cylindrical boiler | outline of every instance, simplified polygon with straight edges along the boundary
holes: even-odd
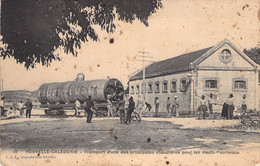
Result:
[[[114,99],[116,99],[124,90],[122,83],[119,80],[115,79],[98,79],[100,80],[78,81],[73,81],[58,83],[49,83],[41,85],[39,89],[38,90],[38,100],[39,100],[41,104],[53,104],[60,103],[58,104],[74,103],[77,99],[81,102],[85,102],[90,94],[92,98],[95,101],[106,101],[107,97],[107,95],[109,95]]]

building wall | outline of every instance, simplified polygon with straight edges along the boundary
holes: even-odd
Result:
[[[208,98],[210,93],[214,94],[215,99],[216,103],[221,104],[223,104],[231,93],[234,95],[234,105],[236,106],[240,106],[241,104],[242,96],[245,95],[247,96],[247,101],[248,107],[249,109],[253,109],[258,107],[258,101],[257,99],[259,95],[258,86],[256,86],[256,79],[257,81],[256,75],[254,71],[219,71],[200,70],[198,71],[197,84],[197,90],[194,90],[198,93],[197,94],[195,98],[196,107],[198,102],[203,94]],[[244,89],[236,89],[234,86],[234,81],[238,79],[246,81],[246,88]],[[216,79],[217,81],[218,87],[209,89],[210,88],[205,87],[206,81],[209,79]],[[217,109],[221,109],[221,106],[214,106],[216,110]]]
[[[179,100],[180,104],[180,111],[190,111],[190,104],[191,98],[190,87],[189,89],[188,87],[186,91],[182,91],[180,90],[181,82],[179,81],[184,80],[188,81],[187,77],[188,73],[189,72],[183,72],[185,73],[181,73],[172,75],[162,76],[151,78],[146,79],[146,91],[148,92],[146,96],[146,101],[152,105],[152,111],[155,111],[155,108],[154,103],[155,97],[158,97],[160,102],[159,111],[160,112],[166,112],[166,109],[167,97],[171,97],[170,98],[172,102],[175,96],[177,96]],[[142,84],[142,80],[136,80],[132,81],[129,81],[129,96],[133,96],[135,102],[138,98],[138,96],[142,97],[141,89],[139,94],[138,92],[137,94],[137,90],[136,86],[139,85],[139,89],[140,88]],[[163,92],[163,85],[162,85],[164,81],[168,81],[168,90],[167,92]],[[171,81],[176,81],[176,91],[171,91]],[[159,81],[160,92],[158,93],[155,92],[155,83]],[[153,91],[149,93],[149,83],[152,83],[153,87]],[[131,93],[131,87],[134,86],[134,93],[135,94]]]
[[[234,96],[234,102],[235,106],[240,106],[243,94],[247,96],[248,109],[259,109],[259,92],[258,79],[258,75],[257,71],[253,65],[251,64],[242,56],[235,50],[227,44],[226,44],[216,51],[197,66],[198,70],[197,87],[197,94],[195,102],[197,103],[201,95],[205,93],[207,97],[212,92],[215,96],[218,104],[223,104],[226,100],[228,96],[231,92]],[[218,87],[214,89],[210,89],[205,87],[205,79],[215,79],[218,83]],[[231,54],[231,58],[229,62],[224,62],[221,59],[221,52],[226,49],[229,50]],[[240,80],[246,82],[246,89],[238,89],[234,87],[234,81],[238,81]],[[222,108],[219,106],[215,106],[215,108]]]
[[[254,67],[243,58],[240,54],[227,44],[224,45],[207,58],[200,63],[199,66],[208,67],[228,68],[241,68],[245,69],[247,68],[254,69]],[[231,61],[227,63],[223,63],[220,58],[221,55],[220,55],[223,50],[224,50],[227,49],[230,51],[232,58],[232,60]]]
[[[146,79],[146,82],[152,82],[154,87],[156,81],[160,81],[160,92],[158,93],[153,92],[147,94],[147,101],[152,105],[154,111],[154,101],[155,97],[159,97],[160,101],[160,111],[166,111],[166,105],[167,97],[169,97],[173,100],[174,96],[178,96],[180,103],[180,111],[195,111],[198,106],[199,100],[201,100],[201,96],[204,95],[208,98],[210,93],[214,94],[215,102],[219,104],[213,107],[215,111],[221,111],[223,103],[227,100],[228,96],[232,93],[234,96],[234,106],[241,106],[242,95],[247,95],[247,103],[249,109],[256,109],[260,110],[260,92],[259,75],[254,64],[249,61],[235,49],[233,49],[230,45],[226,43],[220,48],[216,50],[212,50],[212,54],[201,62],[188,72],[179,73],[166,76],[160,76],[153,78]],[[138,98],[138,94],[136,92],[136,85],[139,85],[141,88],[142,80],[129,81],[129,88],[130,96],[133,96],[135,100]],[[187,91],[183,92],[180,91],[180,82],[182,78],[186,78],[191,81],[188,85]],[[171,80],[177,80],[177,92],[171,92],[170,89]],[[217,87],[213,88],[207,87],[206,80],[215,80],[217,83]],[[162,90],[162,84],[164,80],[168,80],[168,92],[163,94]],[[235,88],[235,81],[239,82],[244,81],[245,83],[245,88]],[[131,94],[131,86],[134,86],[135,94]],[[148,87],[146,85],[146,90]],[[223,51],[225,54],[223,55]]]

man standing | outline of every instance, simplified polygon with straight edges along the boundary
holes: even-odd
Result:
[[[20,116],[22,117],[24,113],[24,105],[22,101],[21,100],[19,104],[18,102],[18,109],[20,112]]]
[[[31,99],[27,99],[26,104],[25,102],[26,112],[26,118],[29,117],[30,119],[31,115],[31,111],[33,106],[31,101],[29,100]]]
[[[87,119],[86,123],[92,123],[91,120],[93,115],[93,111],[92,110],[94,106],[94,104],[91,97],[90,95],[86,102],[86,106],[85,110],[87,113]]]
[[[135,101],[134,103],[133,98],[132,95],[129,99],[129,103],[128,107],[127,116],[126,122],[132,123],[131,122],[131,115],[135,108]]]
[[[213,103],[214,105],[213,100],[213,95],[214,94],[210,93],[210,97],[208,101],[208,105],[210,113],[209,116],[210,119],[213,119],[214,118],[213,113]]]
[[[78,116],[79,114],[79,110],[80,112],[81,105],[78,99],[77,99],[75,103],[75,115],[73,116]]]
[[[179,110],[178,112],[179,105],[179,101],[176,95],[174,98],[174,99],[172,107],[172,111],[176,113],[176,117],[180,116],[179,115]]]
[[[244,96],[241,98],[243,98],[241,103],[241,107],[243,114],[245,114],[247,109],[246,95],[242,95]]]
[[[5,115],[4,114],[4,97],[1,97],[0,95],[0,104],[1,116]]]
[[[113,108],[114,108],[112,103],[110,99],[110,97],[108,97],[107,100],[107,107],[108,113],[108,117],[112,117],[113,115],[113,110],[114,112]]]
[[[170,97],[167,98],[167,103],[166,107],[167,107],[168,118],[171,117],[171,106]]]
[[[227,119],[233,119],[233,112],[234,108],[233,101],[233,94],[230,94],[226,102],[227,106],[227,111],[228,115]]]
[[[199,112],[200,110],[199,114],[199,118],[200,120],[201,111],[203,114],[203,119],[206,119],[207,103],[206,99],[205,101],[205,97],[203,94],[202,97],[200,98],[202,98],[200,102],[200,103],[199,109],[200,108]]]
[[[143,105],[143,100],[142,100],[140,95],[138,95],[138,97],[136,107],[137,111],[140,116],[141,118],[142,116],[142,110],[144,103]]]
[[[156,112],[155,116],[157,117],[159,109],[159,98],[157,96],[155,99],[155,114]]]

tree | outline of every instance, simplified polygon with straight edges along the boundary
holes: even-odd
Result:
[[[115,19],[129,23],[136,19],[140,20],[145,26],[148,26],[148,17],[162,7],[161,0],[6,0],[2,2],[1,17],[2,42],[4,46],[0,48],[1,57],[4,59],[8,57],[12,57],[19,63],[24,63],[26,68],[33,68],[39,63],[47,67],[54,60],[61,60],[59,55],[54,53],[57,48],[63,48],[65,53],[67,54],[71,53],[73,56],[77,56],[77,49],[81,48],[82,42],[88,42],[89,40],[98,41],[98,35],[95,31],[94,26],[97,25],[103,30],[110,34],[116,30]]]
[[[255,48],[246,49],[245,48],[243,52],[256,63],[259,64],[260,64],[260,48],[258,47],[253,47]]]

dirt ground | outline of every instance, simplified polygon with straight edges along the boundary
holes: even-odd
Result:
[[[154,165],[176,166],[193,165],[212,165],[216,166],[225,165],[260,165],[260,135],[259,131],[240,131],[235,128],[240,122],[237,120],[197,120],[194,118],[143,118],[141,123],[133,122],[130,124],[120,124],[119,118],[94,118],[91,124],[87,123],[85,117],[78,118],[74,117],[60,118],[48,118],[38,114],[31,117],[31,119],[22,118],[1,120],[0,130],[1,148],[0,162],[3,165],[99,165],[129,165],[133,166]],[[35,153],[32,151],[43,150],[79,150],[77,154],[72,153],[66,154],[53,154]],[[95,151],[104,151],[102,150],[119,152],[116,154],[95,154]],[[153,152],[153,154],[143,154],[144,151]],[[178,154],[167,153],[177,151],[181,152]],[[230,151],[239,154],[225,154]],[[86,151],[94,151],[94,153],[86,153]],[[224,153],[222,154],[216,153],[219,151]],[[201,153],[196,155],[195,151]],[[13,153],[14,150],[19,153]],[[27,152],[28,150],[33,152]]]
[[[49,118],[33,117],[30,119],[21,118],[17,119],[2,120],[0,129],[1,149],[15,149],[19,150],[34,149],[77,149],[100,150],[106,149],[121,150],[168,150],[173,149],[177,150],[198,149],[212,150],[235,149],[239,150],[249,145],[253,145],[252,148],[260,148],[260,132],[249,132],[232,130],[227,130],[223,127],[234,126],[240,122],[237,120],[228,121],[222,120],[197,120],[194,118],[144,118],[140,124],[136,122],[129,124],[120,124],[119,118],[94,118],[91,124],[86,124],[86,117],[78,118],[73,117],[65,118]]]

